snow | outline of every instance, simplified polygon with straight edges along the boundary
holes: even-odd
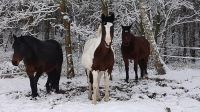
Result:
[[[113,80],[110,85],[110,102],[105,102],[104,100],[98,101],[96,106],[92,104],[87,95],[88,91],[86,88],[87,84],[87,80],[86,75],[76,75],[76,77],[72,79],[68,79],[63,75],[60,82],[60,88],[66,93],[62,94],[51,93],[49,94],[46,93],[45,85],[47,77],[44,75],[39,79],[38,86],[38,92],[40,96],[35,99],[31,98],[30,93],[29,79],[23,75],[15,75],[11,78],[4,78],[0,79],[0,112],[41,112],[113,112],[167,112],[166,110],[169,109],[173,112],[198,112],[200,109],[200,82],[199,84],[200,76],[200,69],[188,69],[177,70],[173,70],[169,71],[167,75],[153,75],[153,72],[149,70],[149,80],[141,80],[137,83],[133,80],[134,76],[130,70],[130,81],[128,84],[124,82],[125,73],[120,73],[115,69],[113,72]],[[102,84],[100,84],[100,88],[101,98],[104,90]]]

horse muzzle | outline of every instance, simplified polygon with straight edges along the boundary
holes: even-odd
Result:
[[[18,66],[19,65],[19,61],[15,60],[12,60],[12,64],[15,66]]]

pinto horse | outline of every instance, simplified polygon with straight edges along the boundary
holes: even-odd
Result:
[[[114,59],[114,55],[113,51],[111,47],[113,36],[114,30],[113,23],[114,19],[114,15],[112,12],[111,15],[107,16],[106,17],[103,13],[101,17],[102,21],[97,31],[96,38],[93,38],[87,41],[84,47],[84,50],[82,56],[82,61],[81,59],[82,64],[86,69],[86,73],[88,77],[89,89],[88,99],[92,99],[92,103],[95,104],[97,103],[97,100],[100,100],[99,86],[100,80],[102,75],[104,75],[105,93],[105,95],[104,100],[107,101],[109,100],[109,79],[111,75],[112,69],[113,71]],[[93,96],[92,93],[92,88],[93,90]]]
[[[138,79],[138,73],[137,75],[138,63],[141,71],[141,78],[143,78],[147,76],[147,66],[148,60],[150,53],[150,45],[148,41],[143,37],[137,37],[133,35],[130,31],[132,25],[129,26],[122,26],[122,39],[121,50],[123,58],[124,64],[125,62],[126,78],[125,80],[128,84],[129,76],[129,59],[132,60],[134,60],[134,64],[135,78],[136,82]]]
[[[32,97],[34,97],[38,96],[37,89],[37,83],[39,79],[40,76],[45,72],[47,73],[48,77],[46,84],[46,89],[48,93],[52,90],[55,90],[55,92],[59,92],[59,83],[61,71],[62,67],[63,57],[62,49],[60,45],[57,41],[53,40],[41,41],[31,36],[21,36],[19,37],[13,36],[14,40],[13,46],[14,52],[12,59],[12,63],[14,66],[18,66],[20,61],[24,60],[23,61],[24,63],[26,68],[26,72],[30,80],[30,84],[32,92]]]

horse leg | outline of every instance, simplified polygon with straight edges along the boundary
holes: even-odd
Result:
[[[109,101],[109,80],[110,74],[107,72],[105,72],[104,77],[105,90],[105,94],[104,101],[107,101],[105,102]]]
[[[141,73],[141,79],[143,79],[144,73],[144,62],[145,61],[141,60],[139,61],[139,65]]]
[[[59,84],[60,76],[59,71],[58,73],[56,69],[55,69],[53,70],[52,71],[48,73],[49,85],[51,89],[50,90],[52,89],[56,91],[54,92],[59,92]],[[59,74],[59,75],[58,76],[58,74]],[[48,82],[48,81],[47,80],[47,82]],[[47,84],[47,86],[48,86],[48,85]]]
[[[104,76],[104,72],[99,72],[98,78],[96,79],[98,79],[98,83],[97,94],[97,99],[99,102],[101,98],[100,97],[100,93],[99,89],[100,81],[103,74]]]
[[[46,90],[48,94],[52,89],[52,81],[53,79],[51,74],[50,73],[49,71],[47,74],[48,76],[46,84]]]
[[[33,82],[34,93],[37,95],[38,95],[37,90],[37,85],[39,78],[42,74],[42,72],[37,72],[33,80],[31,79]]]
[[[53,88],[56,90],[56,93],[59,93],[59,84],[61,73],[61,66],[60,68],[56,70],[56,74],[54,74],[56,78],[55,81]]]
[[[126,74],[126,78],[125,80],[128,84],[129,76],[129,63],[128,59],[124,59],[125,66]]]
[[[92,89],[93,79],[91,71],[87,70],[86,71],[87,78],[88,80],[87,81],[89,85],[88,88],[89,90],[88,95],[88,99],[92,100]]]
[[[46,85],[46,89],[47,93],[49,93],[51,89],[50,86],[50,81],[49,76],[47,80],[45,87]]]
[[[134,66],[135,76],[135,80],[138,81],[138,76],[137,72],[138,68],[138,62],[136,61],[134,61]]]
[[[37,89],[37,84],[35,80],[34,75],[29,75],[30,83],[32,93],[32,97],[37,97],[38,96]]]
[[[98,71],[92,71],[93,79],[93,92],[92,99],[92,103],[95,104],[97,103],[97,94],[98,90],[97,92],[98,88],[97,90],[98,86],[98,74],[99,76]]]
[[[148,59],[147,57],[144,61],[144,78],[148,79],[148,75],[147,68]]]

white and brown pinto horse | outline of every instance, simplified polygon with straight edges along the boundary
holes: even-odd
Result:
[[[89,89],[88,99],[92,99],[92,103],[95,104],[97,103],[97,100],[100,100],[99,87],[100,80],[102,75],[104,75],[105,93],[105,95],[104,100],[107,101],[109,100],[109,79],[111,75],[112,69],[113,71],[114,59],[114,54],[112,49],[111,46],[114,30],[113,23],[114,19],[114,15],[112,12],[111,15],[107,16],[103,15],[103,13],[101,17],[102,21],[97,31],[96,38],[93,38],[87,41],[84,47],[84,49],[82,57],[82,64],[86,69],[86,73],[88,77]],[[92,89],[93,91],[93,96],[92,93]]]

